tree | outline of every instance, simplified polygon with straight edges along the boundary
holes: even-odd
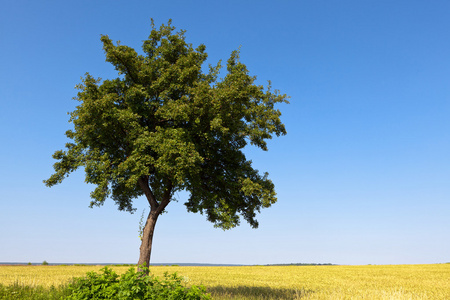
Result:
[[[90,207],[102,205],[108,197],[113,199],[121,210],[133,212],[133,200],[144,195],[151,207],[144,227],[138,265],[149,265],[154,231],[157,219],[166,208],[176,191],[185,190],[190,195],[185,205],[190,212],[205,214],[216,227],[228,229],[239,225],[241,215],[252,227],[257,228],[256,212],[276,202],[274,186],[267,173],[261,175],[241,151],[249,143],[267,151],[266,139],[286,134],[285,128],[280,120],[281,112],[274,107],[278,103],[287,102],[287,96],[271,89],[255,84],[256,77],[250,76],[246,66],[239,61],[239,51],[233,51],[227,62],[227,71],[224,78],[218,79],[221,63],[209,67],[209,72],[203,72],[202,67],[207,57],[203,43],[195,49],[185,41],[184,31],[176,32],[170,21],[157,30],[152,19],[152,29],[149,38],[143,42],[143,56],[131,48],[120,44],[115,45],[107,35],[101,36],[106,59],[118,72],[119,76],[111,80],[95,79],[88,72],[77,87],[79,91],[75,99],[80,103],[69,116],[74,128],[65,133],[72,142],[53,154],[55,174],[43,182],[48,186],[56,185],[72,172],[84,166],[86,182],[97,186],[91,194]]]

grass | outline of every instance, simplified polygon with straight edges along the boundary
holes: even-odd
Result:
[[[65,285],[63,285],[56,287],[31,286],[22,285],[17,283],[12,285],[4,285],[0,284],[0,299],[18,299],[49,300],[64,299],[68,294],[65,288]]]
[[[435,265],[400,265],[378,266],[256,266],[234,267],[207,267],[155,266],[151,267],[151,272],[159,276],[166,271],[170,273],[177,272],[183,276],[188,285],[204,284],[215,299],[395,299],[450,299],[450,264],[437,264]],[[102,266],[0,266],[0,300],[5,290],[16,291],[16,295],[36,292],[36,295],[43,294],[54,295],[57,300],[64,292],[64,286],[73,276],[82,276],[89,271],[98,271]],[[128,270],[128,266],[116,266],[112,268],[120,274]],[[53,299],[25,297],[19,298],[2,298],[5,299]]]

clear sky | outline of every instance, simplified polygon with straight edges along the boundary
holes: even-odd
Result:
[[[303,263],[370,264],[441,263],[450,261],[450,1],[394,1],[323,1],[319,0],[279,1],[45,1],[2,0],[0,14],[0,262],[98,263],[137,263],[140,240],[138,236],[139,219],[146,204],[145,198],[137,199],[135,215],[118,211],[111,199],[104,207],[89,209],[89,194],[93,187],[85,184],[83,171],[78,171],[58,186],[49,189],[41,182],[52,174],[53,151],[63,148],[66,141],[64,133],[70,126],[67,113],[75,108],[75,86],[86,71],[97,77],[112,78],[117,75],[104,58],[99,34],[107,34],[113,39],[138,50],[150,31],[150,18],[154,18],[157,26],[171,18],[178,29],[185,29],[187,40],[195,46],[205,43],[211,64],[227,59],[232,51],[241,45],[241,60],[262,85],[271,79],[273,87],[291,96],[291,104],[279,106],[288,134],[270,141],[268,153],[250,147],[246,152],[260,171],[268,171],[276,187],[279,202],[259,214],[260,227],[254,231],[245,223],[229,231],[216,230],[203,215],[188,213],[183,204],[187,194],[178,194],[179,202],[171,203],[157,223],[152,256],[152,263],[220,263],[243,264]]]

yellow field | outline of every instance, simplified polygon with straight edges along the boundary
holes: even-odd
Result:
[[[436,265],[400,265],[378,266],[260,266],[238,267],[203,267],[159,266],[151,267],[151,273],[161,276],[166,270],[170,273],[177,272],[184,277],[188,285],[204,284],[212,294],[214,299],[450,299],[450,264],[440,264]],[[65,283],[75,276],[82,276],[89,271],[98,271],[102,266],[0,266],[0,283],[8,285],[16,283],[27,285],[57,286]],[[119,274],[126,272],[130,267],[112,267]]]

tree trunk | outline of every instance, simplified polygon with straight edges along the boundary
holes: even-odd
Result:
[[[142,242],[140,248],[140,255],[138,263],[138,270],[141,271],[143,270],[139,267],[149,267],[150,259],[151,255],[152,243],[153,236],[156,223],[159,213],[150,210],[143,232],[142,238]]]

